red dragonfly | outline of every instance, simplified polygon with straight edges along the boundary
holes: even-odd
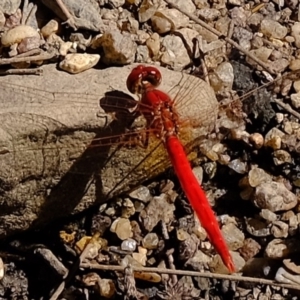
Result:
[[[30,155],[24,155],[23,149],[25,142],[13,140],[13,156],[9,159],[10,149],[3,149],[0,159],[1,171],[4,175],[2,180],[8,180],[8,197],[11,189],[21,180],[23,189],[27,180],[33,180],[38,183],[40,178],[47,183],[42,176],[47,175],[51,181],[59,174],[70,173],[80,175],[69,178],[73,185],[65,184],[61,179],[64,194],[60,189],[49,195],[50,200],[46,210],[52,210],[58,216],[66,214],[69,206],[60,204],[65,202],[65,195],[68,195],[68,204],[73,208],[78,205],[81,195],[90,181],[89,177],[83,179],[84,172],[97,173],[100,157],[99,151],[94,152],[89,151],[100,146],[112,146],[116,140],[120,144],[124,142],[120,136],[131,136],[131,132],[119,135],[120,125],[111,137],[110,129],[107,129],[107,137],[94,137],[91,144],[85,136],[85,143],[81,138],[81,127],[70,130],[67,126],[70,118],[65,115],[72,115],[72,119],[79,118],[89,125],[88,131],[92,137],[99,122],[95,115],[95,103],[99,104],[99,96],[90,94],[52,93],[34,88],[30,90],[30,97],[25,87],[15,85],[12,90],[20,95],[7,102],[4,107],[4,116],[6,112],[6,104],[9,118],[1,125],[4,130],[9,133],[9,142],[14,135],[13,126],[17,119],[25,125],[32,127],[32,135],[26,139],[31,143],[27,151],[31,151]],[[234,271],[233,263],[212,210],[205,196],[191,170],[182,145],[178,139],[179,129],[187,121],[194,127],[199,126],[204,129],[216,120],[218,104],[212,91],[207,91],[196,77],[190,77],[174,90],[179,92],[172,99],[164,93],[156,89],[161,80],[160,72],[156,68],[139,66],[132,71],[127,80],[128,89],[132,92],[141,95],[141,100],[136,110],[145,116],[147,123],[146,133],[151,141],[156,134],[160,139],[157,145],[164,144],[169,154],[176,173],[186,194],[209,236],[213,244],[229,270]],[[163,154],[164,150],[150,142],[146,153],[155,157],[149,161],[143,159],[143,165],[138,174],[140,180],[148,179],[145,174],[151,172],[152,177],[162,171],[161,165],[167,166]],[[116,119],[121,119],[129,116],[124,111],[137,105],[136,100],[128,99],[124,102],[124,95],[114,97],[108,96],[103,98],[101,105],[106,111],[113,111],[126,103],[122,113],[117,113]],[[117,177],[115,169],[119,162],[116,154],[111,160],[115,167],[101,177],[101,188],[115,189],[116,193],[110,195],[117,194],[118,190],[114,185],[107,186],[113,181],[111,177]],[[28,127],[22,126],[17,133],[19,138],[28,135]],[[11,160],[17,165],[22,165],[22,173],[16,171],[7,163]],[[200,102],[196,104],[203,107],[199,110],[189,105],[196,99]],[[87,147],[87,151],[80,155],[80,159],[86,157],[82,164],[78,158],[78,153],[82,153],[78,147],[83,149]],[[73,157],[78,160],[68,171],[68,163]],[[86,114],[82,119],[82,113],[86,110],[93,113],[93,120]],[[192,138],[181,135],[185,144],[189,142]],[[73,204],[69,195],[71,190],[75,193]],[[2,83],[2,95],[9,86]],[[39,194],[43,193],[43,187],[38,184]],[[208,104],[206,98],[213,97],[213,101]],[[40,115],[33,109],[41,107]],[[136,156],[135,148],[132,151],[131,156]],[[43,164],[35,163],[37,159],[41,160]],[[100,196],[107,195],[108,191],[104,191]],[[160,149],[156,153],[152,153],[153,149]],[[32,172],[32,167],[36,168],[36,174]],[[203,95],[203,99],[199,99],[199,95]],[[181,115],[185,115],[187,119],[183,119]],[[40,127],[45,133],[40,133]],[[21,115],[16,113],[23,110]],[[210,105],[210,109],[203,108]],[[91,80],[91,85],[96,83]],[[68,146],[64,146],[65,140]]]
[[[162,140],[167,151],[173,167],[178,178],[182,188],[192,207],[196,213],[202,225],[206,231],[212,243],[230,272],[235,272],[234,264],[225,241],[223,237],[213,211],[210,206],[206,196],[203,190],[199,184],[192,170],[183,146],[178,137],[179,125],[179,116],[174,106],[174,101],[164,92],[156,88],[161,82],[162,77],[160,72],[157,68],[149,66],[139,65],[132,70],[127,80],[127,88],[132,93],[139,94],[141,99],[140,105],[150,109],[143,109],[142,112],[147,121],[147,127],[153,130],[156,136]]]

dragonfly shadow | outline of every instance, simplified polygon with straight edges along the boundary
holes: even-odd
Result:
[[[99,101],[99,105],[106,113],[113,114],[114,119],[108,126],[98,131],[93,139],[82,154],[72,165],[64,176],[62,176],[59,182],[51,191],[42,207],[37,220],[34,223],[32,227],[35,227],[50,221],[50,220],[67,216],[74,212],[74,210],[82,210],[82,207],[79,208],[80,203],[84,197],[91,197],[84,200],[88,207],[92,201],[92,205],[106,201],[106,196],[103,192],[103,187],[101,175],[101,171],[106,165],[113,154],[111,154],[112,146],[119,145],[115,148],[120,149],[123,145],[122,136],[134,121],[138,113],[130,112],[137,103],[131,96],[119,91],[109,91]],[[87,192],[92,186],[93,195],[87,194]]]

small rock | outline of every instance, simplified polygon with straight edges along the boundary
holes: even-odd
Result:
[[[235,21],[236,26],[242,27],[246,27],[246,22],[248,17],[249,18],[251,14],[244,9],[245,8],[239,7],[235,7],[231,10],[230,11],[230,15],[231,19]]]
[[[205,264],[207,264],[211,262],[211,258],[200,250],[198,250],[192,258],[188,259],[185,264],[187,267],[191,267],[193,270],[198,271],[202,271]]]
[[[0,30],[3,31],[4,31],[4,27],[6,20],[4,13],[0,10]]]
[[[266,147],[270,147],[274,150],[277,150],[281,148],[281,146],[282,136],[283,138],[285,134],[281,131],[275,127],[274,127],[266,134],[265,139],[265,145]]]
[[[297,196],[288,190],[285,185],[281,182],[265,182],[256,187],[253,201],[257,207],[262,208],[268,209],[273,212],[290,210],[296,206],[298,202]]]
[[[293,59],[295,60],[291,60],[289,66],[290,70],[295,71],[299,70],[300,68],[300,59]]]
[[[143,247],[150,250],[155,249],[158,247],[159,239],[156,233],[149,233],[143,238],[142,243]]]
[[[27,38],[32,37],[40,38],[39,33],[35,29],[30,26],[24,25],[19,25],[3,33],[3,34],[1,38],[1,42],[2,46],[7,47],[8,47],[16,43],[20,43],[23,39]]]
[[[162,221],[168,224],[174,217],[173,213],[175,209],[175,207],[173,203],[169,203],[169,200],[167,195],[166,194],[162,194],[162,195],[158,197],[154,197],[152,200],[144,210],[140,213],[140,217],[145,228],[148,232],[152,231],[152,230],[158,223],[158,222]]]
[[[296,93],[300,92],[300,80],[296,80],[295,82],[294,80],[293,87],[295,89]]]
[[[59,29],[59,24],[57,20],[53,19],[46,24],[46,25],[42,27],[41,32],[42,36],[46,38],[50,36],[51,34],[56,33]]]
[[[139,22],[142,23],[143,23],[149,20],[154,15],[157,10],[159,6],[159,1],[157,0],[151,1],[153,0],[143,0],[142,4],[140,6],[138,13]]]
[[[218,76],[221,80],[223,84],[224,88],[227,88],[231,90],[232,88],[234,78],[233,69],[232,65],[228,62],[224,62],[220,64],[215,71]]]
[[[136,58],[136,62],[141,63],[149,62],[150,59],[148,47],[144,45],[140,45],[137,47]]]
[[[297,94],[291,94],[291,102],[294,108],[295,107],[297,109],[299,109],[300,107],[300,93],[295,93]]]
[[[40,46],[40,41],[41,43],[40,37],[26,37],[20,42],[17,48],[19,54],[22,53],[24,53],[34,49],[38,49]]]
[[[288,235],[288,231],[289,227],[288,224],[285,223],[281,221],[274,221],[271,228],[271,234],[276,238],[286,238]]]
[[[163,9],[165,10],[160,10],[156,12],[154,16],[163,19],[167,20],[171,25],[171,30],[174,31],[180,28],[182,28],[187,27],[189,23],[189,19],[188,17],[184,15],[176,9]]]
[[[99,283],[100,295],[108,299],[112,298],[116,292],[116,287],[115,289],[114,281],[111,279],[102,279],[98,281],[100,282]]]
[[[66,71],[72,74],[77,74],[82,72],[91,68],[97,64],[100,58],[100,55],[96,54],[92,54],[82,53],[84,54],[78,53],[74,53],[72,54],[67,54],[64,60],[60,62],[59,66],[61,69]]]
[[[246,230],[252,235],[258,237],[262,237],[269,236],[270,234],[270,230],[265,222],[262,221],[254,218],[251,218],[246,220]]]
[[[147,249],[144,248],[140,246],[138,248],[138,253],[132,253],[132,257],[140,264],[143,266],[145,266],[147,261]]]
[[[152,57],[157,57],[158,53],[159,55],[160,47],[160,37],[157,33],[153,33],[146,41],[146,45],[148,48],[150,52]]]
[[[247,164],[239,159],[234,159],[236,160],[233,160],[228,163],[228,167],[235,171],[236,172],[240,174],[245,174],[247,171]]]
[[[291,61],[285,58],[279,58],[281,59],[277,59],[271,63],[271,66],[274,71],[275,72],[280,73],[284,71],[288,66],[289,68],[290,62]]]
[[[273,20],[267,19],[263,19],[265,20],[262,20],[260,27],[261,32],[267,36],[270,37],[278,39],[283,39],[286,35],[288,31],[286,27],[281,25],[279,22]]]
[[[135,214],[135,208],[133,202],[129,199],[125,199],[123,203],[122,212],[121,216],[124,218],[130,218],[131,216]]]
[[[212,262],[209,263],[209,267],[211,272],[221,274],[228,274],[229,272],[227,268],[225,266],[219,254],[218,254],[213,257]],[[234,265],[237,271],[242,270],[245,265],[245,261],[243,257],[238,253],[233,251],[230,251],[231,256],[234,263]]]
[[[193,0],[187,0],[183,1],[179,0],[174,0],[174,2],[173,3],[177,5],[180,9],[185,10],[187,12],[191,14],[195,14],[196,12],[196,7]]]
[[[129,220],[124,218],[117,218],[112,224],[110,230],[112,231],[110,232],[115,232],[118,237],[122,240],[125,240],[132,237],[133,233],[132,232],[132,228]]]
[[[237,250],[243,246],[244,241],[245,237],[242,231],[237,228],[235,224],[231,223],[229,223],[222,226],[222,234],[227,244],[229,249],[233,250]]]
[[[196,38],[199,36],[199,33],[195,30],[188,28],[182,28],[177,30],[176,29],[176,34],[180,35],[180,36],[184,42],[186,46],[190,52],[191,53],[193,53],[194,49],[195,39]]]
[[[267,209],[262,209],[260,213],[259,214],[262,218],[266,220],[266,221],[273,222],[277,220],[277,215],[269,210]]]
[[[221,14],[219,10],[211,8],[203,8],[198,11],[199,16],[206,21],[209,22],[213,21],[218,18]]]
[[[190,63],[190,58],[182,40],[180,37],[172,35],[168,35],[163,39],[162,46],[165,47],[165,51],[162,53],[161,60],[162,63],[170,67],[175,70],[180,71]]]
[[[285,163],[291,163],[292,161],[291,155],[286,151],[284,150],[277,150],[273,152],[273,156],[274,164],[277,166],[281,165]]]
[[[151,17],[152,27],[155,32],[156,33],[160,34],[164,34],[170,32],[172,29],[172,24],[168,19],[161,17],[163,16],[156,16],[158,15]]]
[[[152,197],[150,191],[147,187],[143,186],[140,186],[129,193],[129,196],[134,199],[138,200],[144,203],[148,203],[151,199]]]
[[[103,62],[108,65],[114,64],[119,65],[123,65],[135,62],[134,61],[137,46],[132,39],[130,34],[124,33],[119,32],[121,31],[115,30],[110,30],[112,31],[105,32],[102,37],[99,38],[99,42],[103,49],[104,53]]]
[[[177,238],[179,241],[183,241],[189,238],[190,234],[189,236],[188,232],[181,228],[177,230],[176,229],[176,234]]]
[[[291,34],[294,38],[295,40],[295,44],[298,49],[300,49],[300,22],[295,22],[291,27]]]
[[[270,182],[272,181],[272,177],[262,169],[260,168],[255,167],[251,169],[248,174],[248,181],[250,186],[252,187],[256,187],[261,184],[265,182]]]
[[[255,149],[260,149],[264,144],[264,140],[263,136],[259,133],[254,133],[250,135],[249,140],[253,145],[254,145]]]
[[[241,247],[239,251],[243,258],[247,261],[254,257],[257,253],[258,254],[261,248],[260,244],[253,239],[251,238],[247,238],[247,240],[246,238],[242,247]]]
[[[275,276],[275,280],[278,282],[285,284],[289,284],[298,285],[300,284],[300,275],[296,275],[292,272],[290,272],[284,268],[282,267],[280,267],[277,272]]]
[[[279,239],[275,239],[270,242],[269,243],[266,248],[265,251],[266,256],[269,258],[275,259],[279,259],[287,257],[292,254],[295,253],[299,252],[300,248],[300,241],[297,239],[292,239],[294,238],[290,239],[284,239],[286,240]]]

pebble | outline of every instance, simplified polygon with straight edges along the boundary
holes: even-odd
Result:
[[[293,87],[296,92],[296,93],[300,92],[300,80],[297,80],[293,82]]]
[[[100,59],[100,55],[96,54],[78,53],[70,53],[72,54],[67,54],[64,60],[60,62],[59,67],[63,70],[68,72],[72,74],[77,74],[87,70],[93,67],[97,64]]]
[[[249,141],[254,145],[255,149],[260,149],[264,144],[264,140],[263,136],[259,133],[254,133],[249,136]]]
[[[259,214],[262,218],[266,220],[266,221],[273,222],[277,220],[277,215],[269,210],[267,209],[262,209],[260,213]]]
[[[272,181],[272,177],[262,169],[260,168],[254,167],[249,171],[248,176],[248,181],[250,186],[252,187],[256,187],[261,184],[265,182],[270,182]]]
[[[19,25],[3,33],[2,37],[1,38],[1,42],[2,46],[7,47],[8,47],[16,43],[20,43],[23,39],[27,38],[32,37],[40,38],[39,34],[36,29],[30,26],[24,25]]]
[[[100,295],[103,297],[109,299],[113,297],[116,292],[116,287],[115,289],[114,281],[111,279],[103,279],[102,277],[100,281],[99,279],[99,283]]]
[[[176,234],[177,238],[179,241],[183,241],[189,238],[190,235],[189,235],[187,231],[181,228],[177,230],[176,229]]]
[[[121,245],[121,249],[125,251],[133,251],[131,252],[135,251],[137,243],[135,240],[131,239],[126,239],[128,240],[123,241]]]
[[[20,6],[21,4],[21,0],[11,0],[9,1],[0,1],[0,11],[7,15],[11,15],[15,13]]]
[[[121,245],[121,249],[125,251],[129,251],[132,252],[136,250],[137,242],[133,239],[127,239],[123,241]]]
[[[152,201],[151,201],[145,209],[140,213],[140,217],[143,225],[145,229],[149,232],[151,232],[156,225],[161,221],[165,222],[165,223],[169,224],[172,219],[173,221],[174,215],[175,206],[173,203],[169,203],[169,200],[167,194],[163,194],[158,197],[153,197]]]
[[[205,264],[209,264],[211,262],[211,258],[203,252],[201,250],[197,250],[193,256],[185,262],[185,265],[192,268],[193,270],[198,271],[202,271]]]
[[[160,37],[155,31],[146,41],[146,45],[148,48],[150,52],[152,57],[157,57],[158,53],[159,55],[160,47]]]
[[[132,228],[129,219],[123,218],[117,218],[112,224],[110,230],[111,232],[115,232],[119,239],[124,240],[131,238],[133,234],[132,232]]]
[[[244,240],[244,244],[243,245],[239,250],[240,253],[243,258],[247,261],[254,257],[254,256],[260,252],[261,248],[260,244],[258,242],[251,238],[248,238]]]
[[[239,229],[238,229],[236,225],[232,223],[228,223],[228,224],[223,225],[221,231],[227,245],[230,250],[237,250],[242,247],[244,242],[245,236],[243,232]]]
[[[266,222],[253,218],[250,218],[246,220],[246,230],[252,235],[258,237],[265,237],[270,235],[270,230],[267,225]]]
[[[143,0],[143,1],[140,6],[138,13],[139,22],[143,23],[146,22],[151,19],[151,18],[155,13],[157,10],[159,5],[159,1],[157,0],[151,1],[153,0]]]
[[[136,51],[135,57],[136,55],[136,62],[141,63],[149,62],[151,61],[150,59],[149,50],[147,46],[143,45],[138,45]]]
[[[132,257],[140,264],[143,266],[145,266],[147,261],[147,249],[144,248],[140,246],[138,248],[138,253],[132,253]]]
[[[103,50],[104,54],[103,58],[103,62],[108,65],[122,65],[129,64],[134,62],[137,45],[132,39],[130,34],[125,32],[121,33],[120,31],[116,30],[106,31],[99,39],[99,42]]]
[[[243,161],[240,159],[237,159],[233,160],[228,163],[228,167],[235,171],[236,172],[240,174],[245,174],[247,171],[247,164]]]
[[[275,165],[277,166],[281,165],[285,163],[291,163],[292,161],[291,154],[284,150],[277,150],[273,152],[273,160]]]
[[[193,0],[183,0],[185,1],[179,0],[174,0],[173,4],[174,3],[175,4],[181,9],[191,14],[195,14],[196,12],[196,7]]]
[[[291,36],[294,37],[295,41],[295,45],[299,50],[300,48],[300,22],[295,22],[291,27]]]
[[[300,68],[300,59],[293,59],[295,60],[291,60],[289,64],[289,66],[290,70],[295,71],[299,70]]]
[[[0,30],[3,31],[4,31],[4,27],[6,20],[4,13],[0,10]]]
[[[228,62],[223,62],[217,67],[215,71],[218,76],[221,80],[223,84],[224,88],[231,89],[232,89],[233,82],[234,78],[233,69],[232,65]]]
[[[271,234],[276,238],[286,238],[288,235],[288,231],[289,227],[288,224],[285,223],[281,221],[274,221],[272,225],[270,231],[271,229]]]
[[[163,16],[156,16],[158,15],[151,17],[152,27],[155,32],[156,33],[160,34],[164,34],[170,32],[172,28],[172,23],[168,19],[161,17]]]
[[[198,15],[203,19],[208,22],[214,21],[216,19],[221,15],[220,11],[216,9],[210,8],[203,8],[198,11]]]
[[[150,250],[155,249],[158,247],[159,239],[156,233],[149,233],[143,238],[142,243],[143,247]]]
[[[189,28],[182,28],[177,30],[176,29],[176,34],[180,35],[180,36],[184,42],[189,52],[192,53],[194,49],[193,49],[195,42],[195,40],[199,35],[197,31]],[[200,48],[200,45],[199,46]]]
[[[266,245],[265,253],[268,258],[275,259],[279,259],[287,257],[292,254],[295,253],[299,252],[300,248],[300,241],[297,239],[291,238],[289,239],[284,239],[286,240],[279,239],[275,239],[269,242],[267,246]]]
[[[289,284],[298,285],[300,284],[300,275],[296,275],[292,272],[287,271],[284,267],[280,267],[277,271],[275,276],[275,280],[278,282],[285,284]]]
[[[129,218],[133,215],[135,214],[135,208],[133,203],[130,199],[126,198],[128,199],[125,199],[123,203],[122,212],[121,216],[124,218]]]
[[[290,210],[296,206],[298,202],[297,196],[288,190],[285,185],[281,182],[266,182],[257,186],[253,197],[253,201],[258,208],[268,209],[273,212]]]
[[[174,31],[180,28],[182,28],[187,27],[189,23],[189,19],[188,17],[184,15],[176,9],[166,9],[164,10],[160,10],[156,12],[154,16],[163,19],[167,20],[171,25],[171,30]]]
[[[274,150],[279,150],[281,147],[282,136],[283,138],[285,134],[280,130],[275,127],[274,127],[266,134],[265,139],[265,145],[266,147],[270,147]]]
[[[51,34],[56,33],[58,32],[59,28],[60,25],[58,21],[54,19],[51,19],[46,25],[41,28],[41,34],[46,38],[50,36]]]
[[[278,39],[282,39],[286,36],[288,31],[286,27],[281,25],[279,22],[273,20],[267,19],[263,19],[260,25],[260,29],[262,33],[269,37],[275,38]]]
[[[296,108],[297,109],[299,109],[300,107],[300,93],[293,93],[295,94],[291,94],[290,99],[291,97],[291,102],[292,106]]]
[[[168,35],[163,39],[162,44],[162,45],[165,49],[166,50],[162,52],[161,61],[162,63],[170,67],[175,70],[181,70],[185,67],[190,63],[190,58],[188,53],[181,38],[177,36],[173,35]]]
[[[147,187],[143,186],[139,186],[139,187],[130,192],[129,195],[132,198],[140,201],[144,203],[148,203],[150,201],[152,197],[150,191]]]
[[[38,49],[40,46],[40,41],[41,43],[40,37],[27,37],[23,39],[22,40],[18,45],[17,49],[19,54],[27,52],[34,49]]]

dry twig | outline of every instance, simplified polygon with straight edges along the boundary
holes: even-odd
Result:
[[[165,274],[177,275],[190,276],[201,277],[205,278],[226,280],[244,282],[276,286],[283,288],[293,289],[296,290],[300,290],[300,285],[287,284],[279,283],[275,281],[261,278],[248,277],[244,276],[220,274],[207,272],[201,272],[182,270],[177,270],[158,268],[142,267],[136,268],[138,267],[132,267],[134,272],[147,272]],[[102,265],[94,263],[81,263],[80,268],[103,270],[110,271],[117,271],[119,272],[124,271],[124,267],[120,266],[110,265]]]

